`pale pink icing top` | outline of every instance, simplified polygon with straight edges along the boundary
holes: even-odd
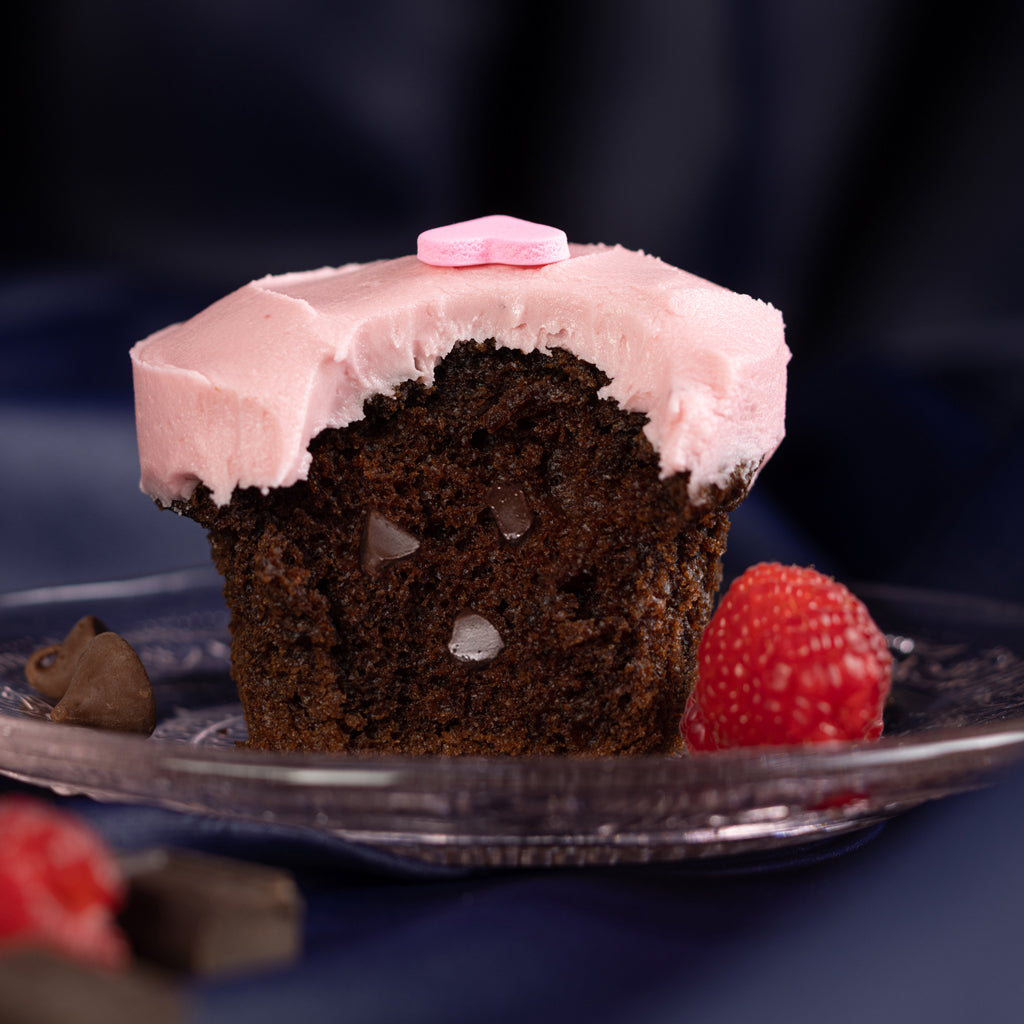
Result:
[[[188,321],[166,328],[132,347],[142,489],[164,504],[190,495],[200,480],[209,487],[216,504],[227,504],[235,487],[276,488],[304,479],[310,465],[309,441],[325,427],[342,427],[362,418],[364,402],[410,379],[432,382],[434,368],[459,340],[488,340],[526,352],[561,348],[600,368],[612,381],[600,394],[649,418],[644,430],[659,456],[663,477],[689,470],[689,495],[698,502],[707,485],[724,484],[738,464],[756,466],[774,451],[784,434],[787,350],[781,314],[769,304],[729,291],[645,254],[617,247],[572,245],[570,259],[537,267],[500,266],[434,267],[412,257],[262,278],[236,290]]]

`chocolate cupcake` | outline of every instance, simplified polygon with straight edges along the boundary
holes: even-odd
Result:
[[[572,246],[525,255],[532,232],[550,242],[552,231],[506,218],[487,218],[421,237],[421,256],[266,278],[243,287],[184,324],[165,329],[132,349],[143,490],[207,528],[232,618],[232,667],[253,745],[265,749],[463,754],[619,754],[673,751],[694,668],[696,650],[719,580],[730,515],[782,437],[788,352],[778,311],[639,253],[607,246]],[[466,253],[475,231],[486,236],[482,256]]]

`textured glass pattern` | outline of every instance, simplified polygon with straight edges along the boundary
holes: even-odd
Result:
[[[976,598],[874,586],[856,587],[887,634],[898,663],[885,736],[876,744],[844,744],[814,749],[766,749],[695,757],[582,758],[417,758],[263,753],[244,749],[245,726],[227,673],[229,641],[219,582],[210,570],[194,571],[144,579],[0,595],[0,773],[68,793],[321,829],[367,845],[423,861],[484,866],[580,865],[691,859],[767,850],[865,827],[926,801],[983,785],[996,769],[1024,757],[1024,607]],[[48,702],[30,691],[22,676],[25,658],[36,648],[59,641],[78,617],[95,613],[136,647],[153,678],[160,722],[153,738],[140,738],[50,723]]]

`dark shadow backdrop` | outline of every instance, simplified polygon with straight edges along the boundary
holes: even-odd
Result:
[[[167,4],[44,1],[22,5],[10,26],[8,165],[0,285],[3,403],[128,408],[131,393],[126,351],[134,340],[258,275],[412,252],[418,230],[490,211],[559,224],[577,241],[622,241],[783,308],[793,352],[788,438],[736,521],[731,566],[762,557],[812,561],[841,575],[1024,598],[1017,515],[1024,477],[1024,302],[1020,280],[1024,5],[979,0],[969,10],[917,0],[722,0],[613,3],[519,0],[376,0],[182,0]]]

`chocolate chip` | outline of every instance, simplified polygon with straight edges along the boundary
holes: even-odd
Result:
[[[127,902],[120,920],[136,954],[163,967],[205,975],[218,975],[283,965],[294,961],[300,953],[304,906],[294,881],[288,873],[272,867],[189,851],[156,849],[129,856],[122,861],[130,884]]]
[[[106,631],[106,626],[95,616],[89,615],[80,619],[72,628],[62,643],[37,650],[30,656],[25,666],[25,676],[30,685],[41,694],[55,700],[61,699],[65,694],[82,651],[95,636]]]
[[[123,971],[102,970],[83,965],[69,958],[42,949],[16,948],[6,950],[0,958],[0,1020],[7,1024],[118,1024],[143,1021],[147,1024],[180,1024],[186,1020],[186,1000],[171,978],[158,971],[139,966]]]
[[[150,734],[156,726],[156,705],[152,687],[145,669],[133,648],[121,637],[111,632],[102,632],[89,641],[80,655],[65,694],[51,712],[51,721],[129,732]]]
[[[360,563],[363,570],[371,576],[376,576],[380,569],[391,563],[405,558],[415,553],[421,547],[418,539],[378,512],[372,510],[368,515],[363,533],[360,550]]]
[[[511,541],[520,540],[530,530],[535,516],[529,507],[524,492],[518,487],[508,484],[498,483],[491,487],[484,499],[492,511],[499,530],[505,539]]]
[[[454,620],[452,634],[448,644],[449,651],[456,660],[464,663],[483,664],[493,660],[501,651],[504,646],[500,633],[486,618],[474,612],[462,611]]]

